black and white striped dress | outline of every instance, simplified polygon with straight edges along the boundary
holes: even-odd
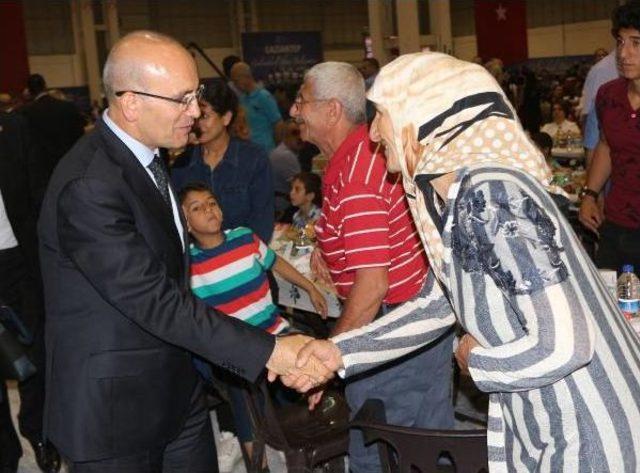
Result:
[[[333,339],[343,354],[347,377],[401,355],[432,340],[454,323],[455,318],[482,345],[473,349],[469,358],[470,375],[480,389],[490,393],[488,438],[490,472],[640,472],[640,341],[622,316],[593,265],[549,194],[536,180],[523,172],[503,167],[485,165],[458,171],[442,216],[445,253],[442,285],[447,293],[446,299],[431,274],[420,297],[364,328],[339,335]]]

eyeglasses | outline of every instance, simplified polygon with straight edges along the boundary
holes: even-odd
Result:
[[[204,85],[201,84],[195,91],[187,93],[180,98],[175,98],[158,95],[140,91],[127,90],[114,92],[116,96],[120,97],[126,93],[130,93],[163,100],[169,101],[180,105],[182,110],[187,110],[194,100],[197,101],[201,99],[204,91]]]
[[[303,99],[303,98],[299,93],[294,100],[294,105],[299,108],[306,104],[320,102],[326,102],[330,100],[331,99],[327,99],[307,100]]]

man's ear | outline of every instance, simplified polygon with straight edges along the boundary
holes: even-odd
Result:
[[[125,93],[120,97],[119,102],[119,108],[121,109],[123,117],[129,122],[134,122],[138,120],[143,104],[141,99],[138,95],[131,93]]]
[[[343,107],[341,103],[335,99],[332,99],[327,102],[327,119],[328,117],[327,123],[330,127],[338,123],[344,112]]]

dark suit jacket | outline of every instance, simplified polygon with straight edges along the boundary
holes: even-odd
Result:
[[[72,102],[57,99],[48,95],[44,95],[25,107],[21,111],[27,119],[34,139],[41,151],[40,158],[42,166],[47,166],[49,176],[58,162],[84,133],[85,120]]]
[[[43,168],[38,165],[38,156],[35,148],[30,140],[27,126],[23,117],[15,113],[0,112],[0,189],[8,218],[20,248],[32,274],[37,274],[38,259],[37,254],[37,241],[36,226],[37,212],[41,202],[46,184],[46,176]]]
[[[191,296],[188,284],[188,256],[182,249],[170,208],[163,201],[158,190],[137,159],[103,122],[99,120],[95,131],[81,139],[62,160],[52,176],[42,209],[39,227],[42,266],[47,307],[46,338],[48,363],[45,432],[62,453],[75,461],[93,460],[131,454],[166,444],[180,432],[187,413],[196,378],[189,350],[249,380],[256,380],[273,350],[274,338],[261,330],[207,308]]]

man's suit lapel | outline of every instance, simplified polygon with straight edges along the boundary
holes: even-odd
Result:
[[[100,133],[108,151],[108,155],[118,163],[123,169],[123,177],[133,192],[137,194],[150,213],[160,222],[170,236],[173,243],[178,251],[183,252],[179,234],[174,221],[172,209],[165,203],[159,191],[143,167],[135,156],[123,142],[105,125],[103,121],[99,120],[95,127]],[[185,232],[187,227],[183,225]]]

